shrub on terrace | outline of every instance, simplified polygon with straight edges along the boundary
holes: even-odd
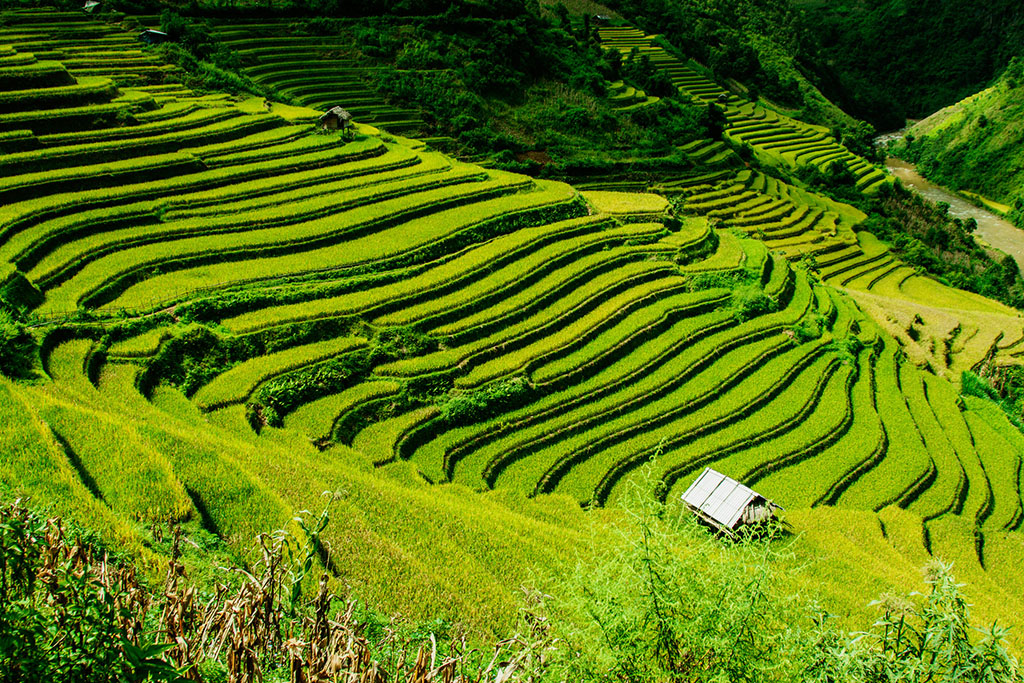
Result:
[[[815,340],[820,338],[824,332],[826,325],[825,317],[817,312],[806,316],[796,325],[791,328],[794,339],[799,343],[804,343]]]
[[[731,307],[737,320],[741,322],[774,311],[778,310],[778,303],[764,291],[760,284],[752,282],[733,289]]]
[[[960,378],[963,394],[991,400],[1002,408],[1018,427],[1024,429],[1024,367],[1013,365],[987,367],[983,376],[965,370]]]
[[[36,349],[36,343],[26,329],[0,302],[0,374],[13,378],[25,378],[32,374]]]
[[[489,384],[478,390],[468,393],[450,394],[441,405],[441,417],[450,425],[461,425],[476,422],[502,411],[506,411],[522,403],[531,393],[531,386],[525,377],[513,377]]]

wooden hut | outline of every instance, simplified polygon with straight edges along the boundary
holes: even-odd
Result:
[[[165,32],[153,29],[146,29],[139,33],[138,37],[140,41],[150,45],[164,43],[169,40],[169,35]]]
[[[352,115],[340,106],[335,106],[327,111],[319,117],[319,122],[321,127],[328,130],[345,129],[351,124]]]
[[[684,503],[704,522],[730,536],[735,536],[737,530],[744,526],[768,521],[774,517],[776,510],[781,508],[746,486],[710,468],[705,468],[682,496]]]
[[[90,13],[94,12],[101,3],[97,0],[86,0],[83,7],[84,11]]]

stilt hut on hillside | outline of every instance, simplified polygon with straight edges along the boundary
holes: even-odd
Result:
[[[319,121],[322,128],[329,130],[344,129],[348,127],[351,123],[352,115],[340,106],[335,106],[327,111],[319,117]]]
[[[737,530],[744,526],[768,521],[774,517],[776,510],[782,508],[748,487],[710,468],[705,468],[682,496],[684,503],[704,522],[730,536],[735,536]]]

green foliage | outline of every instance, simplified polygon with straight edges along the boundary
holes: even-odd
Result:
[[[23,325],[6,309],[0,304],[0,374],[13,378],[25,378],[32,375],[37,355],[37,349],[35,340]]]
[[[436,341],[411,327],[385,329],[376,334],[368,347],[293,371],[262,384],[246,404],[246,417],[253,429],[258,431],[265,425],[281,427],[284,417],[298,406],[356,385],[366,379],[373,368],[380,364],[404,358],[419,356],[437,349]]]
[[[525,402],[532,394],[532,389],[526,377],[518,376],[490,383],[479,389],[470,392],[450,393],[441,404],[441,416],[451,426],[465,425],[491,417],[501,412],[515,408]]]
[[[14,311],[31,309],[39,305],[44,299],[42,292],[20,272],[12,266],[5,268],[0,265],[0,307],[6,307]]]
[[[801,63],[811,65],[819,73],[823,92],[850,114],[868,120],[881,130],[902,129],[907,118],[922,118],[985,86],[1003,69],[1024,43],[1024,26],[1016,0],[993,0],[980,6],[967,0],[925,0],[909,3],[898,0],[874,0],[866,3],[855,0],[840,0],[836,2],[801,2],[795,29],[801,40]]]
[[[722,288],[732,290],[729,309],[738,322],[742,322],[764,314],[778,310],[778,302],[766,293],[763,285],[756,274],[748,270],[737,270],[718,273],[700,273],[690,277],[687,283],[687,290],[696,292],[709,289]]]
[[[609,63],[590,36],[570,29],[560,14],[552,21],[530,4],[509,3],[498,16],[481,16],[477,8],[467,17],[457,3],[441,16],[429,16],[416,20],[391,16],[362,21],[349,29],[360,52],[375,64],[387,64],[374,78],[373,85],[394,104],[421,109],[434,134],[454,137],[468,154],[490,154],[501,168],[556,177],[574,172],[562,165],[614,159],[613,149],[632,148],[639,154],[669,155],[676,145],[707,136],[707,122],[700,108],[679,99],[666,75],[653,67],[646,56]],[[605,77],[622,78],[664,100],[653,106],[614,116],[605,95]],[[525,153],[543,149],[539,162]]]
[[[694,292],[719,288],[731,289],[751,284],[757,280],[757,276],[749,270],[729,270],[731,271],[699,273],[688,277],[687,289]]]
[[[185,17],[170,9],[164,9],[160,15],[160,27],[168,36],[170,42],[159,46],[160,53],[167,61],[182,67],[187,75],[186,84],[193,88],[238,93],[252,93],[264,96],[277,96],[272,91],[239,73],[240,63],[236,54],[225,46],[218,44],[213,38],[213,31],[209,24],[194,17]]]
[[[917,601],[899,596],[887,596],[872,603],[884,612],[869,632],[842,642],[820,622],[819,641],[823,656],[813,667],[806,681],[837,683],[916,681],[998,682],[1011,683],[1022,680],[1018,663],[1006,646],[1007,629],[994,624],[986,628],[978,628],[971,624],[967,601],[952,574],[951,565],[935,560],[925,570],[925,582],[930,586],[929,595]]]
[[[803,317],[799,323],[790,328],[794,338],[800,344],[806,343],[820,338],[824,333],[827,326],[827,322],[824,315],[814,312]]]
[[[1024,101],[1020,96],[1020,90],[1012,84],[1018,81],[1011,75],[1018,72],[1022,58],[1013,62],[1001,78],[989,87],[961,100],[950,108],[939,112],[911,128],[919,135],[909,135],[895,145],[893,154],[916,163],[921,174],[937,183],[959,190],[974,192],[1010,206],[1008,218],[1020,226],[1024,226],[1024,214],[1021,210],[1021,188],[1024,184],[1024,154],[1021,143],[1021,121],[1024,116]]]
[[[760,284],[751,282],[734,288],[732,294],[731,307],[737,320],[741,322],[778,310],[778,302],[769,295]]]
[[[344,389],[363,381],[375,364],[386,358],[379,348],[371,347],[297,370],[279,378],[270,380],[258,389],[246,404],[246,417],[253,429],[258,431],[265,425],[280,427],[283,423],[283,417],[298,405]]]
[[[794,174],[799,180],[814,189],[838,200],[853,204],[859,204],[863,202],[863,195],[856,187],[857,179],[845,164],[837,160],[832,162],[824,169],[812,164],[801,165]]]
[[[171,43],[160,45],[159,51],[166,60],[179,66],[188,74],[185,80],[186,85],[197,90],[224,91],[236,94],[245,93],[252,93],[266,97],[272,97],[276,99],[284,99],[266,87],[258,84],[234,71],[213,61],[198,57],[183,46]]]
[[[232,350],[232,345],[206,328],[195,327],[164,345],[149,369],[149,375],[153,378],[152,382],[163,381],[180,388],[186,395],[190,395],[219,374],[225,371],[234,363],[243,359],[242,353]]]
[[[645,54],[640,54],[638,48],[633,48],[619,68],[619,72],[624,80],[643,90],[648,94],[660,97],[670,97],[676,94],[677,90],[670,78],[665,72],[657,68],[651,61],[649,56]]]
[[[833,342],[831,346],[836,355],[841,361],[847,365],[855,365],[858,358],[861,352],[865,347],[864,343],[856,336],[852,335],[848,335]]]
[[[129,635],[121,621],[132,618],[127,606],[141,597],[132,593],[131,580],[125,581],[116,557],[109,568],[82,555],[99,553],[100,549],[89,547],[95,540],[73,525],[65,531],[80,552],[53,553],[52,539],[61,533],[47,519],[16,504],[6,505],[0,518],[0,680],[4,683],[51,680],[78,683],[100,683],[186,680],[162,655],[172,646],[155,642],[151,633]]]
[[[661,0],[616,0],[612,5],[646,32],[662,34],[685,55],[709,67],[720,82],[732,79],[754,88],[750,93],[799,110],[799,116],[822,125],[853,125],[853,120],[821,95],[816,88],[822,79],[817,78],[801,58],[808,50],[803,46],[812,41],[811,31],[799,27],[800,12],[788,3],[780,3],[769,0],[690,0],[683,2],[665,2]]]
[[[987,368],[988,376],[981,376],[971,371],[964,371],[961,376],[961,390],[964,395],[973,396],[990,400],[1001,408],[1013,424],[1024,432],[1024,367],[1013,365],[1000,366],[1002,367]]]

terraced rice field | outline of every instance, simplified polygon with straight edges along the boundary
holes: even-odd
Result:
[[[851,229],[857,211],[755,172],[722,171],[711,152],[707,173],[664,183],[656,192],[681,199],[681,216],[659,195],[579,191],[567,185],[482,169],[360,126],[354,140],[314,133],[312,125],[220,97],[196,96],[118,27],[57,13],[5,13],[0,39],[19,59],[1,93],[0,273],[27,293],[20,302],[36,316],[48,382],[30,386],[0,383],[0,398],[25,420],[24,443],[10,453],[46,450],[38,475],[24,460],[0,457],[0,479],[63,497],[127,535],[111,518],[150,521],[203,515],[210,527],[232,537],[276,523],[293,504],[313,505],[311,489],[389,474],[464,503],[469,489],[542,500],[613,504],[647,463],[674,497],[708,464],[755,486],[803,519],[817,506],[852,526],[886,516],[886,527],[930,540],[912,552],[959,548],[983,573],[980,537],[1003,553],[1022,523],[1022,437],[997,409],[960,398],[947,376],[1002,348],[1007,361],[1024,335],[1019,319],[987,300],[939,288]],[[309,72],[308,105],[336,102],[311,64],[336,64],[314,46],[273,43],[254,26],[223,26],[219,34],[255,60],[249,74],[285,88],[281,72]],[[813,132],[729,100],[730,134],[788,159],[826,159],[753,131],[792,127],[798,139]],[[408,570],[409,549],[394,550],[358,512],[381,504],[371,496],[347,508],[352,516],[339,537]],[[920,330],[945,336],[921,359],[900,339],[902,307],[921,312]],[[688,66],[651,52],[695,97],[719,98]],[[603,37],[625,50],[646,37],[604,28]],[[541,553],[548,527],[520,519]],[[430,561],[467,555],[451,540]],[[875,296],[896,302],[887,313],[873,310]],[[868,171],[859,184],[868,191],[880,181]]]
[[[627,85],[620,81],[616,81],[609,84],[609,99],[611,100],[613,110],[623,112],[629,112],[658,102],[660,98],[648,95],[643,91]]]
[[[655,38],[630,25],[599,28],[602,47],[609,49],[618,49],[625,57],[635,50],[637,54],[647,56],[655,67],[668,75],[675,86],[698,101],[715,103],[722,108],[727,119],[726,135],[734,141],[750,145],[761,158],[771,162],[784,164],[794,168],[811,164],[823,170],[836,161],[842,164],[856,177],[856,187],[870,194],[887,181],[884,173],[869,162],[852,153],[836,141],[828,130],[800,122],[733,94],[712,81],[696,63],[681,59],[653,42]]]
[[[350,55],[346,44],[338,38],[297,34],[295,23],[287,20],[268,20],[263,22],[236,22],[218,24],[213,34],[218,43],[231,50],[243,64],[242,72],[257,82],[270,87],[282,96],[301,105],[323,111],[339,105],[350,112],[355,120],[397,133],[415,132],[425,125],[417,111],[388,105],[373,89],[371,85],[377,69],[361,65]]]
[[[1000,362],[1015,362],[1016,343],[1024,337],[1024,322],[1018,312],[994,301],[940,284],[899,260],[884,245],[867,232],[854,232],[853,227],[865,217],[857,209],[803,190],[760,172],[741,170],[665,181],[651,190],[681,200],[684,212],[707,217],[717,225],[763,242],[767,248],[793,262],[800,262],[822,281],[849,294],[870,317],[890,335],[898,339],[904,351],[915,364],[928,367],[933,373],[957,381],[961,373],[990,358]]]

